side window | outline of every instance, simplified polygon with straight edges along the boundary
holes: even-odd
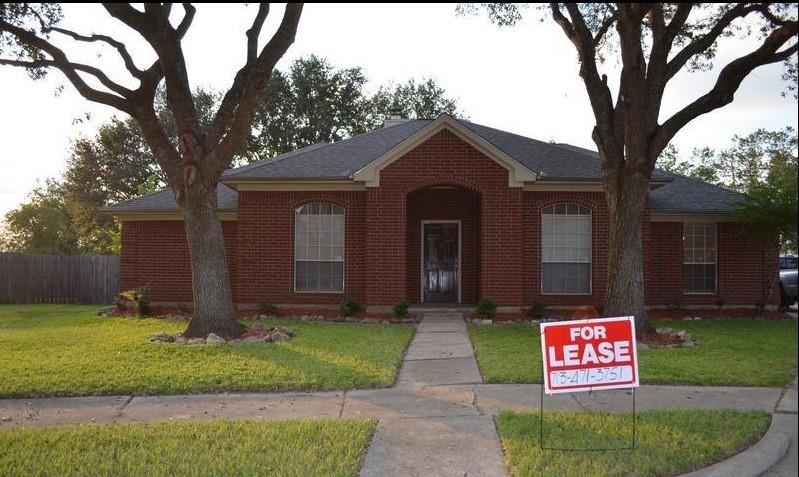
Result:
[[[716,223],[684,223],[683,228],[683,262],[684,292],[688,294],[711,294],[716,292],[716,266],[717,238]]]

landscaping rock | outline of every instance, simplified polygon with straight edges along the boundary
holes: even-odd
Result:
[[[284,327],[276,327],[274,331],[288,335],[289,337],[293,337],[295,334],[294,330]]]
[[[380,320],[376,318],[366,317],[368,318],[363,318],[361,321],[361,323],[368,323],[375,324],[380,322],[382,320]]]
[[[482,319],[481,322],[482,325],[489,325],[493,324],[493,320],[491,319]]]
[[[175,339],[172,336],[164,332],[158,332],[150,338],[151,343],[152,342],[157,342],[166,343],[171,342]]]
[[[696,346],[696,342],[691,339],[687,339],[683,344],[682,346],[687,348],[694,347]]]
[[[301,317],[301,321],[317,321],[318,317],[317,316],[309,315],[304,315]]]
[[[224,343],[227,341],[225,339],[219,336],[214,333],[210,333],[207,337],[206,339],[206,343],[211,344],[219,344]]]
[[[205,338],[201,338],[197,337],[199,338],[189,338],[187,344],[193,345],[191,344],[204,344],[206,343],[206,339]]]
[[[291,339],[291,336],[283,332],[277,330],[272,334],[271,339],[271,341],[278,342],[283,342],[287,341]]]
[[[227,344],[234,346],[238,346],[242,344],[242,340],[240,339],[235,339],[228,341]]]
[[[268,330],[268,327],[262,323],[254,323],[251,327],[252,330]]]
[[[260,336],[249,336],[242,339],[241,342],[246,344],[253,343],[260,343],[264,342],[264,338]]]
[[[667,335],[669,334],[673,334],[673,329],[671,328],[657,328],[656,331],[659,334]]]
[[[404,324],[411,324],[416,323],[416,320],[413,318],[404,318],[399,321]]]
[[[111,306],[113,307],[105,307],[100,309],[97,314],[99,316],[111,316],[113,315],[115,311],[115,307]]]
[[[355,317],[345,317],[344,320],[346,322],[355,323],[353,322],[358,322],[362,321]]]
[[[637,349],[640,350],[646,350],[650,349],[650,346],[644,343],[639,341],[638,343],[637,341]]]
[[[188,339],[182,336],[175,336],[173,342],[177,344],[187,344],[188,340]]]

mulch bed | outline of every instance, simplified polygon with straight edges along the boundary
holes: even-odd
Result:
[[[685,342],[681,337],[675,334],[645,333],[637,337],[637,340],[653,347],[663,347],[671,345],[681,345]]]

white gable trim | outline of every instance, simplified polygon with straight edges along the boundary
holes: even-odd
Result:
[[[407,138],[355,173],[352,177],[354,181],[363,181],[367,187],[380,187],[380,171],[442,130],[447,129],[460,138],[507,170],[509,187],[523,187],[525,182],[535,182],[537,175],[489,142],[466,127],[456,119],[451,116],[445,114]]]

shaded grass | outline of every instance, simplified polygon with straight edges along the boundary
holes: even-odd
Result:
[[[149,343],[148,338],[159,331],[176,333],[185,329],[186,322],[173,320],[105,317],[95,316],[97,307],[61,305],[0,306],[0,397],[137,394],[168,394],[233,391],[323,390],[392,386],[405,349],[415,329],[408,325],[369,325],[342,323],[268,322],[270,326],[279,324],[296,330],[296,338],[284,343],[229,345],[186,345]]]
[[[112,424],[0,430],[0,475],[57,476],[114,475],[119,476],[241,476],[258,475],[303,477],[313,475],[338,476],[356,476],[373,430],[373,423],[365,420],[308,420],[304,421],[233,421],[175,422],[144,424]]]
[[[735,454],[759,440],[768,428],[770,420],[768,413],[758,412],[692,410],[688,411],[647,411],[639,413],[636,432],[637,446],[635,450],[574,452],[540,449],[539,414],[504,411],[497,419],[497,425],[512,473],[515,477],[585,475],[601,477],[622,476],[662,476],[675,475],[705,467]],[[629,447],[632,439],[631,414],[548,412],[544,415],[545,433],[545,447],[578,449],[617,448]]]
[[[797,364],[797,321],[707,320],[703,321],[656,321],[655,326],[689,331],[699,344],[693,348],[639,350],[641,382],[650,384],[717,385],[778,387],[788,384],[794,377]],[[524,325],[479,326],[469,325],[469,331],[481,372],[488,383],[542,383],[541,354],[538,328]]]

